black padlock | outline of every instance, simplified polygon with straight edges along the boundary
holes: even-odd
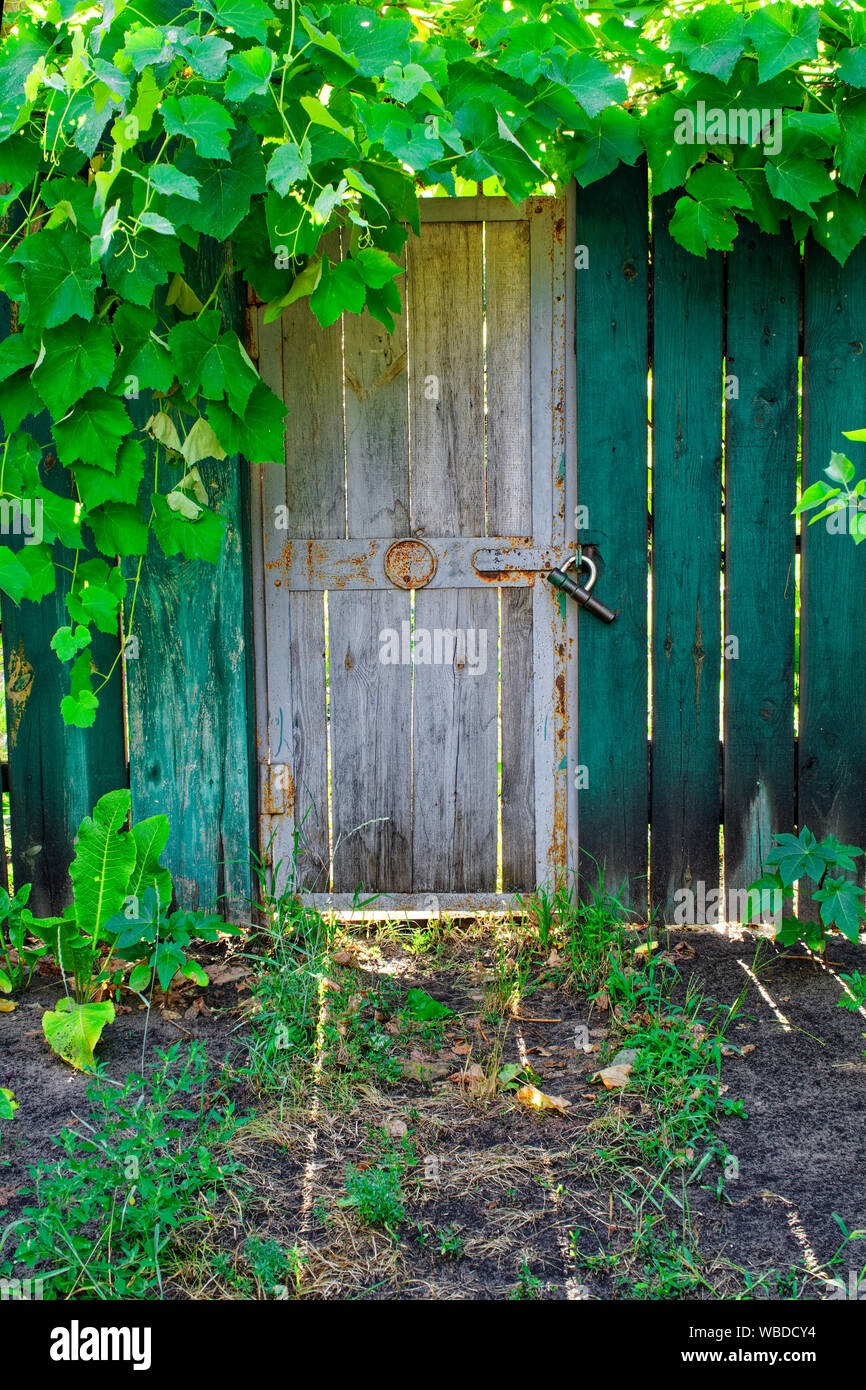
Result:
[[[577,556],[572,556],[563,567],[554,569],[547,577],[548,582],[554,587],[574,599],[577,603],[602,621],[608,624],[614,621],[617,614],[593,596],[590,592],[597,578],[597,568],[594,561],[587,556],[583,556],[578,564],[580,568],[586,567],[590,572],[588,583],[584,587],[566,573],[569,566],[577,561]]]

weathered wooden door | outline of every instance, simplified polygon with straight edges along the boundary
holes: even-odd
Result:
[[[378,893],[378,908],[425,908],[431,895],[451,911],[497,905],[515,890],[530,889],[568,863],[576,826],[567,713],[576,656],[576,620],[542,577],[573,548],[573,469],[566,468],[571,432],[573,349],[570,206],[541,197],[514,208],[503,198],[427,199],[419,238],[410,234],[400,286],[404,309],[392,335],[365,313],[321,329],[304,302],[266,326],[260,306],[252,311],[251,343],[263,376],[288,404],[285,459],[253,469],[254,627],[261,848],[283,882],[299,830],[298,882],[339,907]]]

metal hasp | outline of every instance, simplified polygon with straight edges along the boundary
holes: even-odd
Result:
[[[616,617],[616,613],[598,600],[590,592],[597,578],[597,568],[593,560],[586,555],[579,560],[579,568],[589,569],[589,579],[584,587],[566,573],[569,566],[577,561],[577,556],[572,556],[563,567],[552,570],[547,576],[548,582],[554,587],[576,600],[579,605],[607,624],[612,623]]]

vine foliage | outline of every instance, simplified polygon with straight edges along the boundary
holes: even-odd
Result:
[[[205,238],[231,243],[234,266],[266,302],[270,321],[302,297],[322,324],[365,310],[390,329],[400,307],[399,256],[409,230],[417,231],[419,196],[465,192],[468,184],[518,200],[575,179],[584,187],[646,156],[655,195],[676,192],[671,235],[697,256],[731,247],[744,220],[772,233],[789,221],[798,240],[812,234],[842,264],[866,231],[866,15],[855,4],[668,3],[429,0],[381,6],[253,0],[40,1],[8,13],[0,45],[0,159],[6,232],[0,248],[0,287],[15,305],[15,330],[0,343],[1,499],[10,514],[39,502],[41,527],[22,546],[0,545],[0,588],[10,600],[38,602],[60,587],[68,616],[51,643],[70,670],[62,717],[83,728],[92,723],[107,673],[94,669],[92,637],[130,628],[141,565],[152,542],[165,554],[216,560],[225,526],[208,487],[208,461],[239,455],[252,462],[281,458],[285,409],[259,376],[223,312],[218,281],[197,295],[184,271]],[[66,488],[47,485],[46,463],[55,458],[69,474]],[[750,110],[772,115],[773,137],[745,119]]]

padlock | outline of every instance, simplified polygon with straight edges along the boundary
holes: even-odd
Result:
[[[570,557],[562,568],[556,568],[547,575],[548,582],[554,587],[576,600],[579,605],[607,624],[611,623],[616,619],[617,614],[598,600],[590,592],[596,581],[598,571],[594,561],[589,556],[583,555],[578,563],[577,555]],[[573,564],[578,564],[579,568],[589,569],[589,578],[585,586],[578,583],[576,579],[569,576],[565,571]]]

